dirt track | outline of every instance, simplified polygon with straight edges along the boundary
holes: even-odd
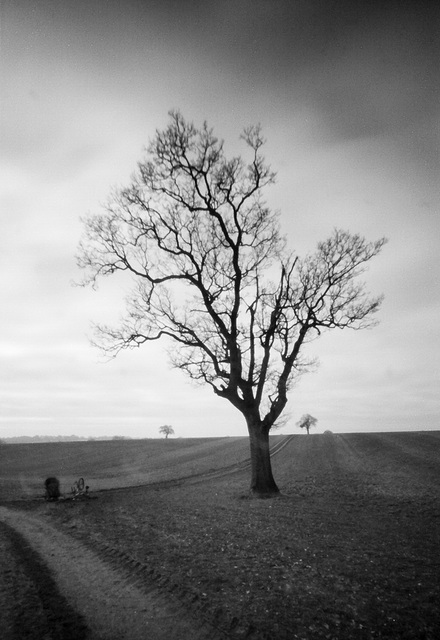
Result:
[[[172,602],[169,597],[159,593],[156,588],[145,588],[144,583],[135,572],[124,574],[105,562],[78,541],[56,530],[41,518],[0,507],[0,549],[6,564],[0,578],[0,597],[1,603],[0,624],[3,640],[42,639],[72,640],[123,639],[174,640],[216,638],[216,630],[189,615],[178,602]]]
[[[108,563],[80,542],[51,526],[44,518],[0,506],[0,551],[4,559],[4,568],[0,575],[0,626],[4,640],[40,639],[81,640],[127,639],[170,640],[214,640],[225,635],[205,621],[193,617],[181,603],[160,592],[152,582],[145,579],[145,566],[129,567],[126,573]],[[205,480],[241,472],[249,467],[249,461],[214,471],[197,474],[184,480],[188,483],[197,483]],[[273,447],[272,455],[277,455],[290,441],[292,436],[287,436]]]

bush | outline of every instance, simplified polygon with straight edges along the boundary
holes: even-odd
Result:
[[[55,477],[50,477],[45,480],[44,486],[45,484],[45,498],[48,500],[57,500],[60,496],[60,487],[58,479]]]

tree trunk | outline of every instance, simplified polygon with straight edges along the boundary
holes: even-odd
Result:
[[[272,472],[269,445],[269,432],[261,427],[260,423],[256,421],[248,420],[248,428],[250,440],[251,474],[251,492],[256,495],[262,497],[267,497],[280,493],[273,476]]]

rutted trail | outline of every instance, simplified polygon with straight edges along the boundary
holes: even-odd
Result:
[[[174,478],[145,483],[141,485],[132,485],[131,488],[137,488],[159,486],[161,487],[174,486],[178,484],[192,485],[205,482],[209,480],[215,480],[241,473],[249,471],[252,462],[249,457],[231,465],[222,466],[213,470],[203,471],[185,476],[178,476]],[[281,436],[281,439],[271,446],[270,450],[271,458],[272,459],[289,445],[295,437],[294,435]],[[127,487],[123,487],[111,488],[103,490],[106,492],[126,491]]]
[[[194,474],[188,477],[180,479],[181,480],[188,484],[198,484],[196,483],[212,479],[217,479],[237,473],[249,470],[251,466],[251,460],[248,458],[241,462],[228,466],[222,467],[213,471],[204,472],[199,474]],[[289,435],[283,437],[283,439],[274,444],[270,449],[271,459],[272,459],[290,443],[295,436]]]
[[[63,601],[68,603],[86,625],[89,632],[80,636],[92,640],[134,640],[147,638],[151,640],[201,640],[217,638],[216,630],[205,623],[192,617],[178,601],[173,601],[169,595],[161,594],[156,587],[146,588],[137,583],[130,574],[125,575],[99,558],[95,553],[71,537],[57,530],[41,518],[0,507],[0,521],[13,530],[30,545],[42,564],[47,567],[62,598],[57,606],[63,606]],[[68,622],[62,633],[52,637],[63,639],[74,637],[70,631]],[[22,636],[10,635],[17,638]]]
[[[2,640],[90,640],[91,636],[83,619],[69,604],[59,591],[49,571],[38,555],[17,531],[0,520],[0,627]]]

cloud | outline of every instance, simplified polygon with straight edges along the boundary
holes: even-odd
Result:
[[[41,1],[30,10],[26,0],[7,0],[2,8],[5,26],[2,35],[3,110],[1,126],[6,161],[3,173],[0,273],[6,303],[2,308],[0,353],[7,363],[0,384],[5,429],[62,432],[97,430],[103,433],[155,434],[157,424],[172,423],[182,435],[247,433],[241,415],[206,389],[190,386],[179,372],[171,371],[160,345],[125,354],[104,366],[89,345],[90,321],[118,321],[127,287],[122,278],[105,281],[98,292],[71,287],[70,281],[79,277],[73,258],[81,232],[80,216],[99,209],[114,184],[125,184],[153,131],[166,123],[168,108],[177,107],[198,125],[207,118],[232,154],[244,152],[238,137],[243,126],[261,121],[268,139],[267,155],[278,175],[278,184],[267,191],[268,205],[278,209],[291,246],[303,255],[337,225],[374,239],[385,234],[391,241],[366,275],[371,291],[386,294],[379,327],[372,332],[330,335],[310,347],[321,357],[321,369],[302,380],[290,399],[293,423],[304,412],[316,413],[323,428],[370,428],[378,425],[411,428],[416,424],[434,425],[437,406],[434,352],[438,339],[438,174],[438,86],[436,20],[438,5],[430,2],[388,3],[252,1],[183,3],[179,1],[105,3]]]

